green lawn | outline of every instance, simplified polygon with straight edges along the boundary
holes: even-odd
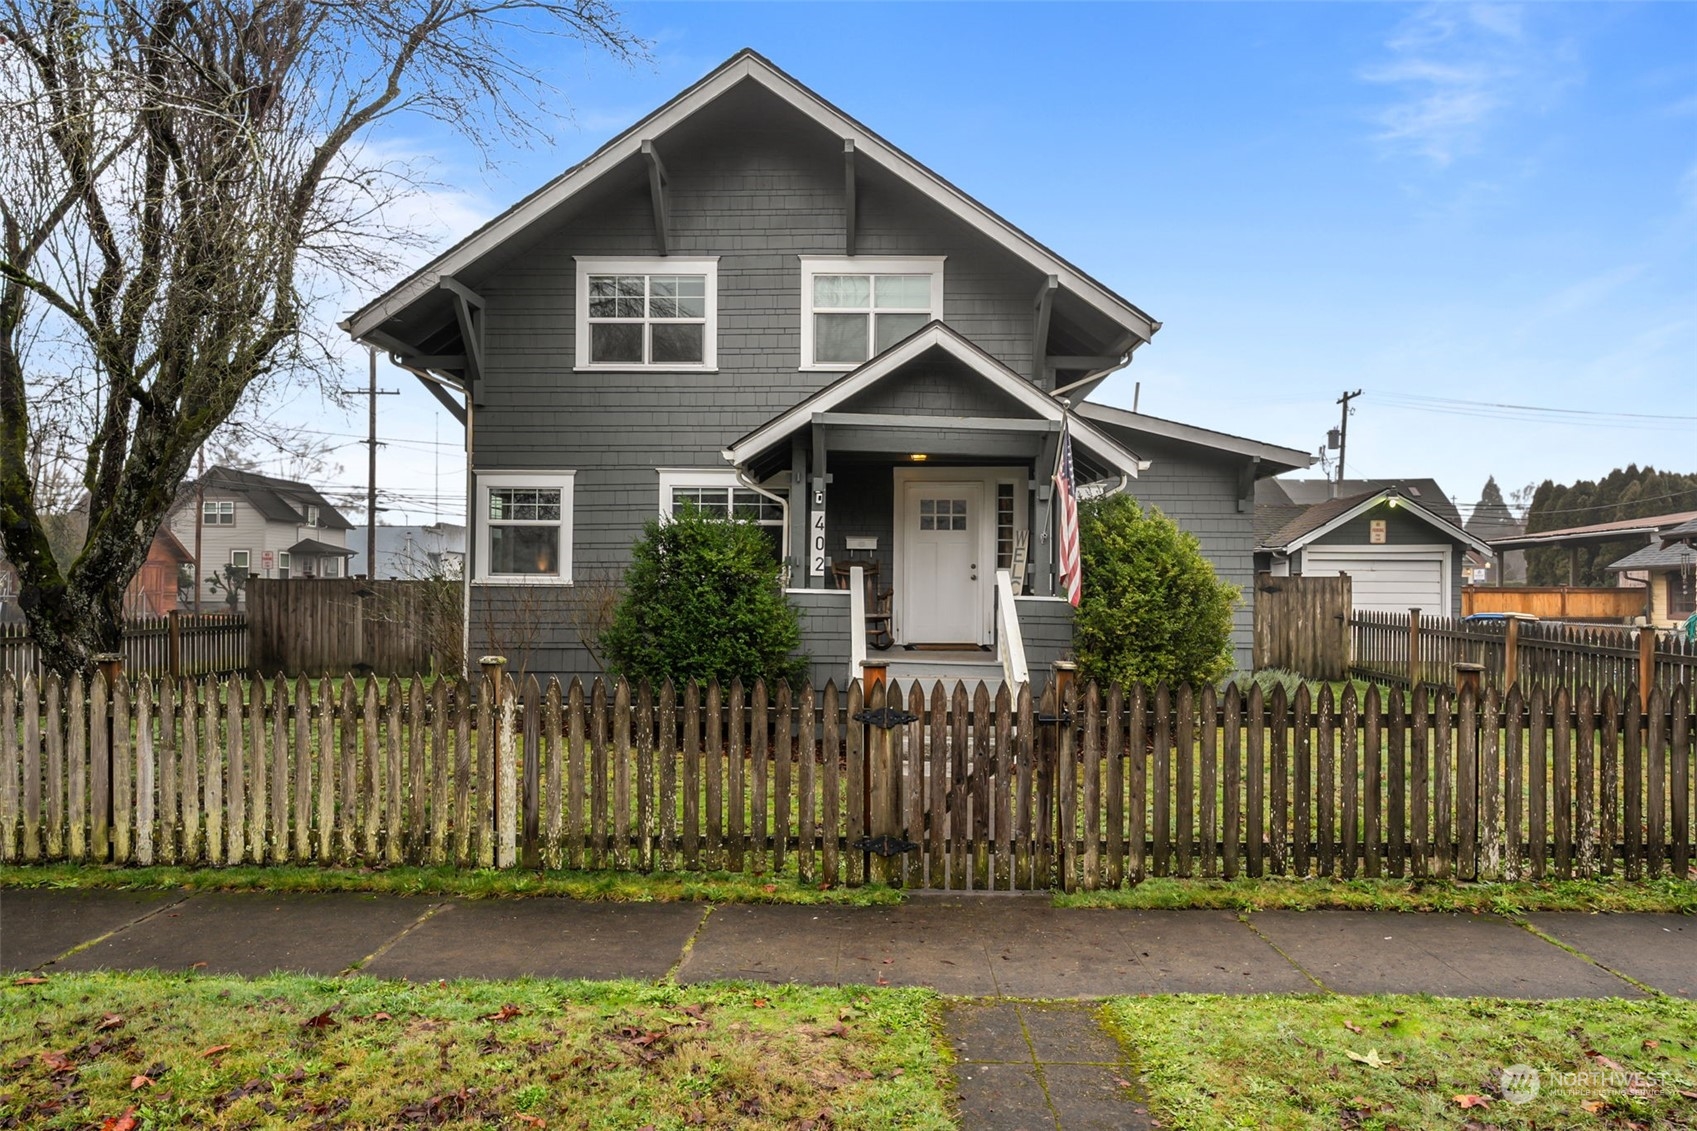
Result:
[[[1149,909],[1308,910],[1422,911],[1515,914],[1544,911],[1652,912],[1697,914],[1697,882],[1661,878],[1650,880],[1556,880],[1540,882],[1468,883],[1439,880],[1346,880],[1324,877],[1242,877],[1232,880],[1149,878],[1130,888],[1056,894],[1057,906]]]
[[[1455,1128],[1478,1127],[1668,1128],[1697,1126],[1697,1005],[1672,999],[1527,1002],[1411,996],[1352,997],[1306,996],[1188,996],[1115,999],[1103,1007],[1103,1018],[1124,1043],[1145,1081],[1151,1113],[1164,1126],[1190,1129],[1285,1128]],[[1503,1093],[1503,1068],[1528,1065],[1540,1074],[1538,1093],[1528,1103],[1513,1103]]]
[[[850,888],[800,882],[792,872],[787,876],[721,872],[667,873],[537,871],[404,866],[382,869],[275,865],[249,865],[221,868],[192,868],[176,866],[127,867],[62,863],[0,866],[0,888],[102,888],[128,890],[259,891],[319,892],[348,891],[483,898],[554,896],[613,902],[680,902],[830,904],[870,905],[900,903],[901,891],[877,885]]]
[[[0,1126],[160,1128],[322,1126],[546,1127],[599,1129],[764,1128],[950,1128],[948,1070],[941,1044],[937,998],[927,991],[763,986],[730,983],[686,988],[630,982],[461,982],[419,986],[361,978],[342,980],[279,975],[250,980],[189,974],[56,974],[40,984],[9,984],[0,990]]]

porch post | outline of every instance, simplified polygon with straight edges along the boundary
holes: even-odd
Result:
[[[1053,518],[1054,486],[1052,476],[1058,455],[1059,433],[1050,432],[1044,440],[1034,473],[1035,498],[1033,509],[1031,558],[1033,573],[1033,594],[1050,597],[1055,594],[1054,571],[1054,546],[1055,526]]]
[[[807,574],[809,537],[808,522],[809,493],[807,478],[807,448],[798,434],[791,439],[791,465],[788,516],[791,575],[788,583],[795,588],[807,587],[809,583]]]
[[[827,588],[827,570],[823,565],[815,575],[813,568],[815,554],[824,552],[823,547],[815,549],[814,540],[824,535],[823,523],[827,510],[827,489],[830,479],[827,468],[826,445],[824,427],[816,419],[811,427],[812,435],[812,478],[806,501],[808,523],[804,567],[808,571],[807,586],[819,589]],[[815,530],[816,515],[822,528]]]

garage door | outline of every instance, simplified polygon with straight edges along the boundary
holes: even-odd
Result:
[[[1310,547],[1303,551],[1302,570],[1305,575],[1328,576],[1344,573],[1350,574],[1354,608],[1406,614],[1409,609],[1418,608],[1432,615],[1449,615],[1450,610],[1445,598],[1445,574],[1449,553],[1443,548],[1372,553],[1356,548]]]

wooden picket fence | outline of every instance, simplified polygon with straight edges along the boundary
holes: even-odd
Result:
[[[122,652],[125,670],[137,675],[146,674],[155,677],[224,675],[247,672],[249,665],[247,618],[241,613],[196,614],[177,610],[165,616],[125,620]],[[35,641],[26,623],[0,624],[0,670],[20,679],[31,673],[40,678],[44,673]]]
[[[999,889],[1116,887],[1149,876],[1325,875],[1483,878],[1690,875],[1694,722],[1688,688],[1654,693],[1645,712],[1634,688],[1457,696],[1447,689],[1287,696],[1283,689],[1066,688],[1063,693],[910,686],[792,688],[643,687],[499,681],[247,680],[14,680],[0,682],[0,859],[204,864],[432,864],[540,868],[739,871],[853,885],[877,880],[917,887]]]

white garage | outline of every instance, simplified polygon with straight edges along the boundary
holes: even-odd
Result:
[[[1406,614],[1412,608],[1419,608],[1429,614],[1446,615],[1450,612],[1454,549],[1446,545],[1374,547],[1308,545],[1302,552],[1301,573],[1308,576],[1350,575],[1354,608],[1379,612]]]

